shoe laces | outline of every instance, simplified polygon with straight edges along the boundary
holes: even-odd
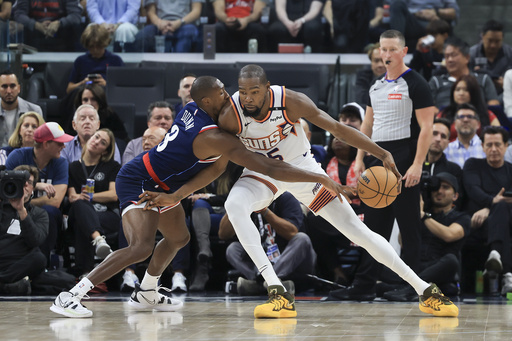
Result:
[[[432,295],[427,298],[424,302],[427,304],[436,308],[442,305],[451,305],[453,304],[449,298],[445,296],[441,293],[432,293]]]
[[[93,240],[92,241],[92,245],[95,246],[96,246],[101,243],[106,243],[106,237],[104,236],[100,236],[101,238],[98,237]]]

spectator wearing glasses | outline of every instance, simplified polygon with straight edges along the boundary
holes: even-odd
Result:
[[[475,107],[470,104],[461,104],[456,112],[455,121],[455,128],[457,132],[457,139],[449,144],[445,152],[448,160],[456,163],[463,169],[465,161],[472,157],[475,158],[485,158],[485,154],[482,147],[482,142],[477,134],[480,127],[480,120]]]

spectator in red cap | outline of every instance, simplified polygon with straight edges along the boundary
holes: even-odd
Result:
[[[34,206],[40,206],[47,211],[50,219],[49,234],[45,242],[40,246],[41,250],[46,256],[49,264],[49,258],[50,252],[55,246],[58,232],[62,223],[62,214],[59,208],[67,190],[68,184],[68,162],[64,158],[60,157],[60,153],[64,147],[64,143],[73,140],[72,136],[65,133],[61,126],[55,122],[48,122],[37,128],[34,133],[34,147],[19,148],[10,153],[6,163],[6,169],[11,170],[20,165],[30,165],[35,166],[39,170],[40,178],[34,189],[34,197],[31,202]]]

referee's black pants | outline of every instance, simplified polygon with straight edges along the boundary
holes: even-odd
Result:
[[[421,245],[421,240],[420,231],[421,227],[420,212],[420,185],[406,188],[402,185],[401,193],[392,204],[387,207],[378,209],[365,207],[365,217],[364,222],[371,230],[383,236],[388,241],[390,238],[395,218],[396,219],[400,230],[402,243],[401,257],[417,274],[420,269]],[[416,153],[416,140],[405,140],[377,143],[383,148],[391,152],[393,156],[398,169],[403,176],[412,164]],[[366,251],[364,251],[355,277],[354,284],[362,289],[374,290],[376,281],[378,280],[382,269],[382,264],[373,259]],[[383,165],[381,161],[372,156],[365,158],[366,169],[373,166]]]

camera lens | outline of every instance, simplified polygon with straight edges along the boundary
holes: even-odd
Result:
[[[17,187],[16,183],[12,182],[8,182],[4,184],[3,191],[7,197],[11,198],[15,198],[14,197],[17,191]]]

